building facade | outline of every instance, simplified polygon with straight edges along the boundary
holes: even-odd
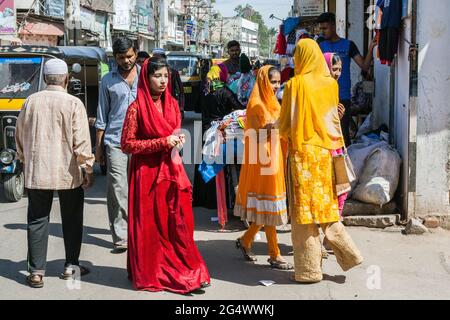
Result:
[[[235,40],[240,42],[242,53],[245,53],[249,57],[255,59],[259,57],[259,50],[258,39],[259,25],[241,17],[224,17],[217,23],[212,36],[212,41],[216,43],[223,43],[225,46],[228,41]]]
[[[209,55],[211,51],[210,36],[211,0],[205,0],[69,0],[4,0],[1,5],[2,15],[7,16],[11,21],[8,26],[0,30],[0,39],[4,44],[21,41],[25,44],[44,45],[82,45],[99,46],[111,51],[112,42],[118,37],[124,36],[134,41],[136,47],[140,50],[150,51],[157,46],[172,51],[184,51],[201,52]],[[67,4],[73,8],[71,18],[76,28],[72,28],[67,25],[69,19],[65,14]]]
[[[398,201],[404,218],[435,216],[440,218],[443,226],[448,227],[450,219],[450,109],[448,105],[450,100],[449,80],[450,76],[450,62],[446,54],[450,49],[450,14],[447,0],[435,0],[431,6],[430,1],[420,0],[395,0],[402,1],[403,9],[398,53],[391,66],[381,64],[377,58],[374,63],[373,122],[374,130],[382,124],[389,126],[391,142],[399,152],[403,161]],[[336,13],[339,35],[353,40],[365,55],[368,45],[374,35],[373,24],[373,16],[376,0],[331,0],[324,2],[326,10]],[[359,80],[359,70],[354,66],[352,77],[354,83]],[[298,7],[303,0],[297,0],[292,4]]]

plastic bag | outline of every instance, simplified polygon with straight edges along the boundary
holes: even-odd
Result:
[[[358,184],[353,193],[353,199],[366,203],[378,205],[382,206],[392,201],[393,199],[399,183],[401,160],[399,153],[393,148],[389,146],[387,146],[375,149],[367,160]]]
[[[378,141],[372,140],[368,138],[363,138],[361,143],[357,143],[350,146],[347,151],[350,158],[351,159],[356,176],[357,180],[351,184],[353,190],[355,189],[358,183],[361,176],[362,176],[366,161],[375,149],[383,147],[389,147],[388,143],[382,141]]]
[[[371,112],[367,117],[364,122],[358,130],[356,137],[356,138],[360,138],[361,137],[365,134],[372,131],[373,129],[373,115]]]

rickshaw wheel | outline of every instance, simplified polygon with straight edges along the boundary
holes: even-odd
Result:
[[[9,174],[5,176],[4,183],[4,190],[5,198],[9,201],[13,202],[17,202],[21,200],[23,198],[25,190],[24,186],[25,184],[23,171],[19,173],[15,174]]]

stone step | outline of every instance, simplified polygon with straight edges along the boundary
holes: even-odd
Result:
[[[382,228],[382,229],[394,226],[400,222],[400,215],[396,214],[391,215],[365,216],[352,216],[344,217],[343,222],[345,226],[363,227],[374,228]]]
[[[386,215],[397,214],[398,212],[397,206],[395,202],[391,202],[381,207],[376,205],[363,203],[355,200],[347,200],[345,204],[344,211],[343,213],[344,217],[349,216],[367,216]]]

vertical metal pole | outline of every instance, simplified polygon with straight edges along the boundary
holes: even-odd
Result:
[[[409,139],[408,162],[410,173],[408,179],[407,206],[404,218],[408,219],[412,217],[416,214],[416,193],[417,157],[417,111],[418,89],[418,58],[419,46],[417,43],[417,14],[418,6],[417,8],[418,0],[412,0],[412,15],[410,59],[410,92],[409,121],[408,129]]]
[[[87,88],[87,75],[86,62],[87,61],[83,60],[83,66],[84,76],[85,92],[85,105],[86,109],[88,108],[87,95],[88,95]]]
[[[73,17],[72,13],[73,13],[71,0],[65,0],[65,22],[66,20],[65,27],[65,38],[67,39],[66,44],[67,45],[71,45],[71,34],[72,29],[74,26],[72,25]]]

